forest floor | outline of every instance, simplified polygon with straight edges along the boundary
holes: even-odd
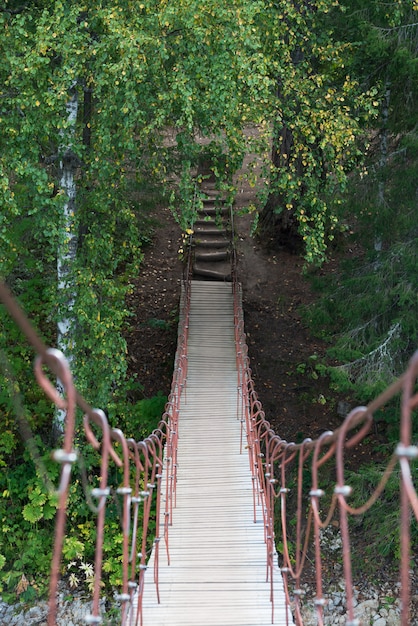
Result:
[[[313,335],[303,320],[302,311],[318,297],[312,289],[310,280],[303,273],[304,259],[285,248],[251,236],[251,216],[242,212],[252,201],[254,191],[243,183],[235,205],[239,279],[242,284],[245,325],[251,366],[256,390],[268,419],[278,434],[287,441],[315,438],[325,430],[333,430],[340,425],[342,418],[338,410],[341,405],[351,401],[331,389],[327,378],[317,375],[314,365],[325,358],[327,344]],[[144,249],[144,259],[128,303],[134,314],[127,337],[130,369],[143,387],[143,397],[150,397],[160,392],[168,396],[171,383],[174,354],[176,348],[179,296],[183,266],[178,253],[181,243],[181,231],[168,208],[160,207],[154,214],[155,227],[152,243]],[[332,275],[338,266],[337,259],[331,258],[320,271],[322,275]],[[367,454],[368,450],[358,451],[354,454]]]

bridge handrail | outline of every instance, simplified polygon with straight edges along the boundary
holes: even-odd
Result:
[[[183,281],[181,318],[179,324],[178,343],[171,389],[163,416],[157,428],[142,442],[126,437],[120,429],[111,427],[104,412],[91,406],[76,389],[68,363],[61,351],[46,346],[39,337],[6,285],[0,281],[0,299],[37,353],[35,364],[35,373],[38,383],[56,406],[66,411],[63,447],[53,453],[53,457],[62,466],[59,486],[57,491],[58,501],[49,591],[48,626],[55,626],[57,617],[57,595],[66,522],[66,516],[72,467],[77,461],[77,451],[74,446],[76,407],[80,407],[84,414],[83,427],[87,443],[100,453],[100,488],[93,489],[85,497],[98,503],[93,507],[97,513],[96,532],[95,573],[91,615],[86,616],[86,624],[101,624],[100,605],[106,501],[112,491],[108,479],[109,462],[113,462],[122,470],[123,484],[114,490],[122,499],[122,586],[117,597],[121,606],[121,624],[142,622],[142,596],[145,572],[148,560],[147,543],[151,535],[150,518],[151,504],[155,502],[157,521],[162,507],[162,490],[164,485],[164,524],[163,535],[169,560],[169,528],[172,522],[172,513],[175,501],[177,461],[178,419],[180,398],[187,382],[187,350],[190,304],[190,281],[187,275]],[[159,600],[158,568],[160,536],[157,523],[156,535],[153,540],[155,558],[154,581]],[[65,399],[61,397],[45,373],[46,368],[62,382],[65,393]],[[133,600],[135,593],[137,598],[137,614],[132,616]],[[142,527],[139,531],[139,505],[143,506]],[[166,478],[163,482],[163,468]]]
[[[320,532],[329,525],[335,514],[339,515],[339,525],[341,532],[343,568],[346,591],[347,624],[354,626],[360,623],[354,616],[354,602],[350,539],[348,520],[350,515],[360,515],[370,508],[379,497],[395,467],[399,464],[400,474],[400,544],[401,620],[402,626],[410,624],[411,583],[410,578],[410,543],[412,518],[418,521],[418,502],[417,491],[412,479],[411,462],[418,457],[418,447],[412,444],[412,412],[418,408],[418,394],[415,387],[418,375],[418,350],[413,356],[405,373],[367,406],[358,407],[351,411],[337,430],[325,432],[315,440],[306,439],[300,444],[286,441],[276,434],[267,420],[254,388],[244,328],[241,286],[235,278],[233,283],[234,303],[234,319],[240,405],[238,412],[245,426],[254,490],[254,513],[256,503],[261,504],[265,528],[267,573],[272,586],[275,554],[276,503],[280,503],[280,520],[282,551],[282,572],[288,606],[291,602],[290,581],[295,585],[293,606],[296,623],[302,625],[301,602],[304,592],[301,585],[311,533],[313,530],[313,547],[315,556],[316,586],[315,604],[318,624],[324,624],[324,607],[326,603],[323,592]],[[344,452],[364,440],[372,426],[375,412],[398,393],[402,393],[399,442],[389,460],[381,482],[365,504],[355,510],[347,501],[352,489],[345,481]],[[333,458],[336,466],[336,482],[329,510],[325,515],[321,512],[320,500],[324,493],[319,484],[318,469]],[[296,538],[291,550],[286,510],[288,487],[288,467],[297,465],[296,503]],[[306,468],[312,476],[308,500],[305,504],[303,497],[303,486],[307,473]],[[272,611],[274,616],[273,591],[272,587]]]
[[[328,526],[334,514],[339,514],[349,624],[358,624],[354,616],[353,587],[348,516],[361,514],[375,503],[393,469],[399,464],[401,503],[401,576],[402,626],[409,624],[411,591],[409,567],[411,518],[418,520],[418,498],[411,471],[411,462],[418,457],[418,447],[412,444],[412,416],[418,405],[416,382],[418,375],[418,351],[412,358],[404,375],[367,406],[354,409],[335,432],[325,432],[316,440],[306,439],[300,444],[286,442],[275,433],[266,418],[254,388],[245,335],[242,307],[242,291],[233,269],[233,282],[236,353],[238,374],[238,401],[237,414],[242,422],[242,432],[246,437],[254,488],[254,517],[261,503],[265,532],[267,573],[272,587],[275,562],[275,543],[276,501],[281,503],[280,522],[282,527],[283,561],[282,570],[287,598],[290,604],[290,580],[294,580],[294,609],[297,623],[301,624],[301,585],[310,534],[312,529],[316,567],[316,608],[319,624],[323,624],[325,599],[322,588],[320,531]],[[48,626],[56,625],[58,584],[71,470],[78,457],[74,445],[75,413],[77,405],[84,413],[83,425],[87,442],[100,453],[100,488],[92,490],[91,496],[97,500],[97,542],[92,610],[86,621],[91,624],[100,623],[100,596],[105,507],[110,491],[108,476],[109,462],[115,463],[123,471],[123,485],[115,489],[123,501],[122,528],[123,532],[122,561],[123,581],[119,596],[122,612],[122,625],[127,624],[134,594],[138,597],[138,613],[134,619],[141,616],[144,573],[147,567],[147,543],[151,505],[154,499],[158,515],[163,502],[165,507],[163,537],[154,537],[155,563],[154,579],[158,598],[158,567],[160,539],[164,538],[169,560],[169,531],[175,499],[179,401],[187,381],[187,352],[190,300],[190,271],[184,279],[179,336],[171,391],[160,425],[145,440],[138,442],[126,438],[120,430],[111,428],[103,411],[92,408],[76,390],[68,364],[60,351],[45,347],[5,285],[0,282],[0,298],[39,355],[34,366],[39,383],[56,406],[66,411],[66,426],[62,450],[55,450],[54,457],[62,466],[58,495],[59,499],[51,574]],[[372,426],[374,413],[398,393],[402,393],[399,442],[389,461],[381,483],[372,496],[363,506],[355,509],[347,502],[350,490],[344,478],[344,452],[364,439]],[[286,514],[286,503],[288,491],[287,471],[292,464],[298,467],[295,557],[290,550]],[[330,509],[322,515],[319,504],[323,493],[319,485],[319,469],[334,457],[336,466],[337,478]],[[303,476],[306,467],[312,474],[306,530],[303,534]],[[46,367],[64,383],[65,401],[60,397],[43,371]],[[141,534],[138,527],[138,511],[141,503],[144,510]]]

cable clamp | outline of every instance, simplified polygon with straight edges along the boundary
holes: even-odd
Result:
[[[132,493],[132,489],[129,487],[121,487],[116,489],[116,493],[120,495],[128,495]]]
[[[348,485],[344,485],[342,486],[336,486],[334,490],[334,493],[337,495],[341,495],[345,497],[347,497],[351,495],[352,491],[352,487],[351,487]]]
[[[285,488],[283,487],[281,488],[279,493],[284,494],[290,493],[288,492],[290,491],[289,488]]]
[[[78,457],[77,458],[77,454],[75,451],[68,453],[66,452],[62,449],[58,449],[52,452],[52,459],[59,463],[68,463],[72,464],[76,462]]]
[[[129,599],[131,599],[129,594],[125,594],[121,593],[123,594],[116,594],[115,596],[115,600],[119,602],[126,602],[131,600]]]
[[[418,447],[416,446],[404,446],[404,445],[400,443],[396,448],[395,453],[398,457],[405,457],[410,459],[414,459],[418,458]]]
[[[128,584],[128,588],[135,589],[137,588],[138,584],[137,582],[133,581],[129,581]]]
[[[295,593],[293,594],[300,597],[305,595],[307,593],[304,590],[300,589],[295,589],[293,593]]]
[[[105,489],[99,488],[93,488],[91,491],[92,498],[93,497],[98,497],[96,498],[104,497],[108,497],[110,494],[110,488],[103,488]]]
[[[133,496],[131,499],[131,501],[133,504],[140,503],[142,502],[142,498],[138,496],[137,498],[137,496]]]
[[[321,497],[325,495],[325,494],[324,490],[320,489],[314,489],[310,491],[309,494],[312,497]]]
[[[326,606],[327,602],[328,601],[324,598],[316,598],[314,602],[315,606]]]

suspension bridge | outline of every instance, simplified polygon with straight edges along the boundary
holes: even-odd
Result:
[[[277,565],[272,570],[273,579],[269,582],[266,572],[266,550],[263,512],[260,506],[254,507],[251,472],[243,429],[243,414],[238,392],[234,332],[233,295],[230,283],[193,281],[191,285],[188,349],[187,390],[180,404],[176,506],[169,541],[170,563],[159,568],[161,603],[157,603],[152,577],[146,573],[142,612],[144,624],[199,625],[203,626],[238,625],[286,624],[286,605],[280,571]]]
[[[182,283],[178,344],[170,396],[158,428],[143,441],[128,438],[118,429],[111,429],[103,412],[92,408],[76,390],[67,361],[60,352],[45,347],[4,284],[0,284],[0,298],[39,355],[35,365],[36,378],[50,399],[66,411],[66,429],[62,448],[54,453],[55,460],[62,465],[50,583],[48,626],[57,625],[57,594],[72,466],[78,461],[74,444],[76,406],[84,411],[84,431],[88,443],[101,453],[99,485],[91,494],[97,504],[95,575],[90,612],[85,617],[86,624],[102,624],[101,605],[104,539],[106,535],[106,501],[114,491],[122,501],[121,587],[116,597],[122,626],[249,626],[302,624],[303,580],[309,546],[312,551],[316,574],[315,604],[318,624],[323,624],[326,599],[324,588],[320,533],[337,517],[341,535],[348,626],[359,626],[354,604],[348,516],[362,514],[376,502],[395,467],[399,468],[402,626],[411,624],[410,527],[418,521],[418,499],[410,465],[418,456],[418,449],[411,441],[413,411],[417,409],[418,352],[413,358],[404,375],[368,406],[353,409],[337,432],[326,432],[314,441],[307,439],[300,444],[288,443],[272,430],[254,390],[245,337],[241,290],[223,222],[225,212],[221,202],[208,193],[196,228],[194,260]],[[397,394],[401,394],[400,436],[381,482],[372,496],[357,510],[349,505],[350,486],[344,480],[344,450],[358,444],[372,429],[374,413]],[[335,486],[326,511],[320,503],[325,493],[320,484],[320,469],[332,462],[336,473]],[[291,480],[296,504],[290,525],[288,517],[289,471],[296,469],[297,481]],[[44,371],[48,369],[62,381],[66,398],[60,397]],[[110,464],[120,467],[122,484],[110,485]],[[307,468],[312,479],[308,495],[303,481]],[[276,540],[280,539],[281,553],[276,552]]]

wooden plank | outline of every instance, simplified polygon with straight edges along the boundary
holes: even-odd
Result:
[[[170,567],[165,563],[165,546],[161,542],[159,578],[161,605],[158,604],[153,579],[153,554],[146,572],[143,605],[143,626],[261,626],[272,623],[272,609],[270,599],[270,583],[266,583],[266,551],[262,513],[259,509],[255,524],[251,475],[246,449],[240,454],[241,436],[246,442],[241,422],[237,417],[237,379],[233,323],[233,305],[231,284],[206,281],[193,281],[189,329],[188,370],[187,384],[180,407],[176,507],[173,513],[173,525],[169,529]],[[292,622],[289,614],[287,623],[281,574],[276,567],[274,583],[275,608],[274,623],[279,626]]]

